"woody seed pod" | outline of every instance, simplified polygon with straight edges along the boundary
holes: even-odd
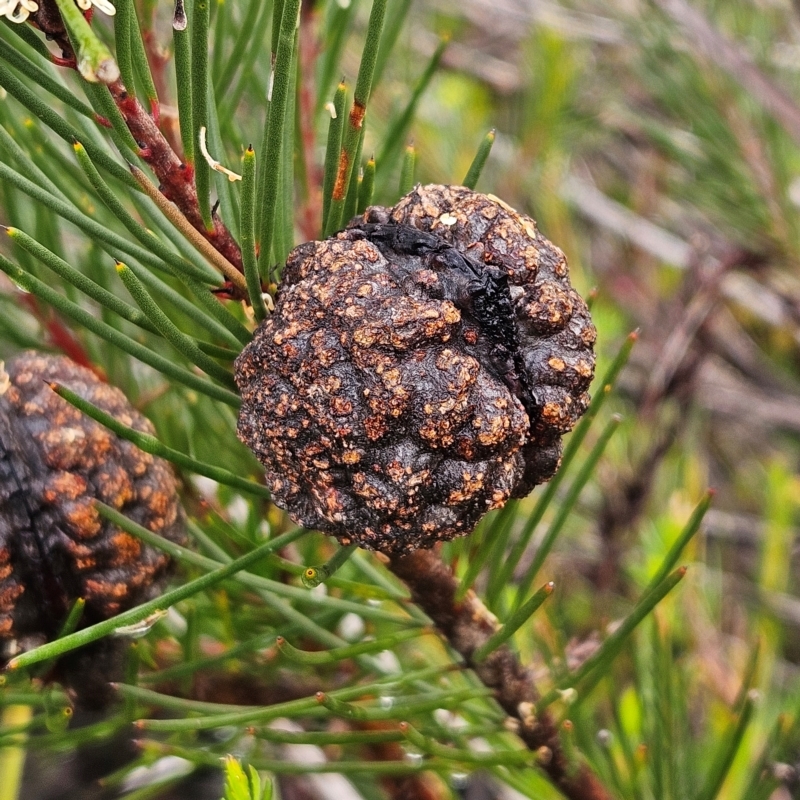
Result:
[[[330,240],[302,244],[289,255],[274,310],[236,362],[236,379],[243,398],[238,434],[264,464],[274,498],[297,522],[336,536],[341,541],[397,555],[469,532],[487,510],[501,507],[511,497],[521,497],[553,475],[560,460],[561,436],[572,428],[586,408],[594,364],[593,346],[596,334],[584,302],[570,285],[565,255],[539,233],[533,221],[494,198],[460,187],[434,185],[417,188],[391,209],[375,207]]]
[[[56,636],[72,604],[80,597],[86,602],[81,625],[101,621],[155,596],[162,587],[171,561],[165,554],[140,542],[100,516],[93,502],[98,498],[145,527],[175,542],[183,539],[183,516],[178,500],[176,478],[169,463],[145,453],[81,413],[51,390],[50,381],[62,384],[130,427],[153,434],[152,424],[132,407],[124,395],[66,357],[26,352],[10,360],[0,372],[0,657]]]

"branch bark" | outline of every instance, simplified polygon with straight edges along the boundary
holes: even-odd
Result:
[[[140,149],[138,154],[152,170],[158,179],[161,193],[173,202],[194,228],[204,236],[212,246],[239,270],[243,273],[243,263],[239,246],[221,219],[214,214],[212,230],[207,229],[200,214],[193,169],[182,161],[160,130],[155,119],[146,111],[135,96],[129,92],[119,79],[106,85],[127,126]],[[41,0],[40,8],[32,18],[33,23],[62,48],[63,60],[58,61],[60,65],[76,69],[75,56],[57,8],[52,0]],[[232,297],[241,298],[243,293],[228,283],[225,288]]]
[[[562,746],[557,726],[548,713],[535,716],[534,707],[539,696],[530,670],[521,664],[515,653],[506,645],[501,646],[482,662],[473,663],[473,654],[499,627],[498,621],[471,590],[461,601],[455,599],[459,583],[452,571],[432,550],[418,550],[410,554],[390,559],[388,568],[409,587],[413,600],[433,621],[451,645],[486,686],[494,691],[497,702],[517,724],[517,733],[528,748],[537,754],[539,765],[558,789],[570,800],[613,800],[612,795],[586,763],[570,761]]]
[[[222,221],[214,214],[212,231],[206,228],[200,214],[193,170],[183,162],[173,150],[153,119],[134,96],[129,93],[121,81],[117,81],[107,86],[128,127],[141,150],[139,154],[157,176],[161,193],[176,205],[191,224],[229,261],[241,272],[243,271],[241,253],[238,245]]]

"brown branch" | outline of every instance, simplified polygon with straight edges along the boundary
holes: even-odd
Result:
[[[316,162],[315,154],[314,107],[315,88],[314,83],[315,65],[321,49],[321,45],[318,37],[319,21],[319,14],[312,4],[308,6],[302,5],[299,36],[299,63],[300,86],[298,95],[299,107],[298,116],[301,146],[299,155],[303,160],[306,179],[305,194],[298,216],[298,222],[304,240],[314,240],[318,234],[321,224],[322,200],[322,170]]]
[[[685,288],[691,290],[681,300],[677,320],[672,320],[662,329],[670,331],[651,372],[640,403],[644,416],[652,416],[656,408],[670,393],[670,384],[685,362],[692,361],[688,354],[696,336],[721,301],[722,282],[726,275],[737,266],[757,264],[757,256],[732,247],[721,260],[711,259],[705,269],[700,263],[688,274]]]
[[[509,647],[504,644],[480,663],[473,663],[473,654],[499,627],[498,621],[471,590],[461,601],[456,599],[458,581],[450,568],[431,550],[419,550],[407,555],[390,559],[389,567],[410,589],[413,601],[430,617],[451,645],[486,686],[494,691],[497,702],[516,723],[517,733],[528,748],[537,754],[539,765],[558,789],[570,800],[612,800],[612,796],[586,763],[570,762],[561,744],[558,728],[547,712],[535,716],[534,706],[539,697],[531,671],[522,665]]]
[[[140,150],[138,154],[153,171],[158,180],[161,193],[175,205],[190,223],[209,243],[242,273],[243,268],[240,248],[223,222],[214,213],[212,230],[207,229],[201,217],[194,178],[194,170],[183,162],[162,133],[153,117],[145,110],[134,95],[128,92],[120,79],[106,86]],[[43,0],[32,20],[48,37],[54,39],[61,48],[66,61],[64,65],[76,68],[74,54],[58,10],[53,0]]]
[[[139,154],[157,176],[162,194],[175,204],[193,227],[203,235],[225,258],[236,266],[239,271],[243,271],[241,253],[238,245],[222,221],[215,214],[212,231],[207,229],[200,214],[193,169],[181,161],[159,129],[152,117],[147,113],[137,99],[127,91],[121,80],[107,86],[133,137],[141,149]]]

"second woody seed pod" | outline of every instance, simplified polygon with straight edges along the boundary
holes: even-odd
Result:
[[[80,598],[85,601],[81,625],[91,624],[117,614],[155,596],[161,590],[170,566],[170,557],[119,529],[101,516],[94,503],[99,499],[148,529],[172,541],[183,541],[183,515],[177,493],[177,480],[170,465],[123,440],[58,396],[48,385],[54,382],[65,386],[131,428],[153,434],[152,424],[132,407],[121,391],[99,380],[94,373],[67,358],[27,351],[12,359],[0,371],[0,659],[56,636],[73,604]]]

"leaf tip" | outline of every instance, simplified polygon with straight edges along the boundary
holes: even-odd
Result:
[[[187,18],[183,0],[176,0],[172,26],[175,31],[184,31],[187,27]]]

